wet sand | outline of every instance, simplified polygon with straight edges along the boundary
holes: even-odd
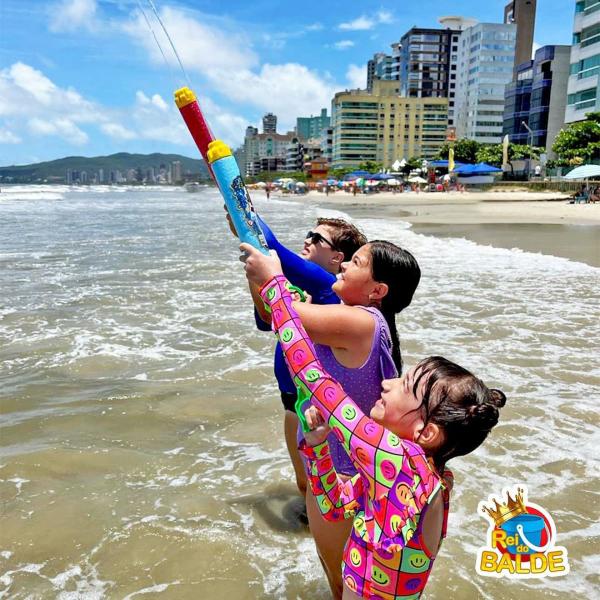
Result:
[[[307,195],[288,199],[317,204],[322,207],[344,211],[354,218],[398,218],[411,223],[415,232],[442,237],[464,238],[478,243],[504,248],[517,248],[526,251],[558,256],[600,267],[600,204],[569,204],[564,194],[554,193],[500,192],[451,194],[439,193],[409,193],[401,194],[383,193],[366,196],[354,196],[340,192],[328,195],[317,192],[312,192]]]

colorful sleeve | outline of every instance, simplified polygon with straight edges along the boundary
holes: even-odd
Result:
[[[336,277],[318,265],[303,258],[289,249],[280,242],[263,220],[259,218],[259,222],[264,234],[269,248],[277,251],[285,276],[294,284],[311,295],[316,304],[328,304],[339,303],[339,299],[331,289]]]
[[[320,510],[325,519],[332,521],[337,521],[354,516],[359,506],[359,500],[363,494],[363,481],[359,473],[347,481],[343,481],[337,476],[330,454],[329,445],[326,439],[322,444],[313,447],[307,446],[304,440],[300,446],[300,450],[307,459],[308,465],[309,484],[316,499]]]
[[[401,474],[405,480],[414,481],[418,475],[410,455],[419,454],[418,446],[405,442],[367,417],[345,392],[340,384],[327,373],[317,358],[313,345],[292,305],[292,300],[283,275],[277,275],[261,288],[261,296],[271,311],[273,328],[278,336],[293,380],[296,386],[310,398],[310,402],[320,410],[357,468],[367,478],[369,495],[373,498],[381,497],[389,492]]]

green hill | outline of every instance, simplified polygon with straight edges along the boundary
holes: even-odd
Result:
[[[124,177],[130,169],[136,170],[138,177],[145,178],[148,171],[153,169],[157,175],[161,169],[168,170],[172,162],[179,161],[181,164],[181,172],[186,180],[195,180],[209,177],[204,160],[191,158],[176,154],[140,154],[118,153],[113,155],[95,157],[73,156],[50,161],[27,165],[0,167],[0,182],[9,183],[40,183],[44,182],[65,183],[68,170],[80,173],[85,172],[89,183],[102,169],[105,183],[110,182],[110,174],[119,171]]]

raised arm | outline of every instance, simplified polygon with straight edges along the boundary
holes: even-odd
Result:
[[[261,288],[261,296],[270,308],[272,316],[272,327],[279,337],[290,373],[297,386],[302,386],[310,392],[310,401],[322,414],[343,444],[350,457],[359,470],[373,483],[367,492],[374,497],[382,493],[393,485],[401,470],[411,482],[415,475],[414,466],[408,457],[423,453],[418,446],[404,441],[366,416],[345,392],[339,383],[328,374],[318,360],[312,344],[295,310],[283,275],[276,275]]]
[[[327,271],[320,266],[303,258],[289,249],[280,242],[266,223],[259,216],[258,220],[262,229],[269,248],[276,251],[282,264],[283,272],[287,279],[315,298],[321,298],[319,304],[339,303],[339,299],[335,295],[331,288],[336,279],[335,275]]]

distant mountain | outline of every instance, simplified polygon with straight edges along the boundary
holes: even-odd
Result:
[[[161,168],[168,169],[172,162],[179,161],[181,164],[181,173],[191,179],[206,178],[210,176],[203,160],[191,158],[176,154],[140,154],[118,153],[113,155],[93,157],[73,156],[50,161],[27,165],[0,167],[0,182],[25,183],[40,183],[44,182],[65,183],[67,170],[76,171],[80,173],[85,172],[90,183],[95,174],[102,170],[104,174],[105,182],[108,182],[110,173],[119,171],[123,176],[131,169],[138,171],[144,178],[148,170],[153,169],[158,174]]]

